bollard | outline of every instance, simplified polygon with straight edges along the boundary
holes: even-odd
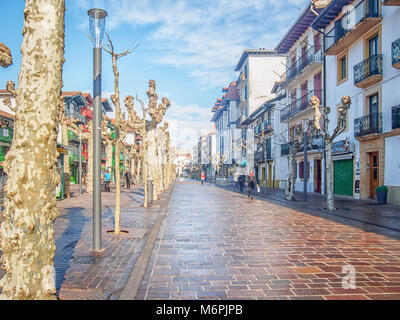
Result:
[[[148,179],[147,182],[148,201],[149,204],[153,202],[153,181],[150,179]]]

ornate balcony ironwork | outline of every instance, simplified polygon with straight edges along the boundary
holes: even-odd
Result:
[[[392,43],[392,66],[398,69],[400,69],[400,38],[398,39]]]
[[[307,150],[310,151],[320,151],[322,150],[324,146],[324,142],[322,137],[317,137],[319,138],[316,138],[312,141],[311,146],[309,146]],[[288,142],[290,143],[285,143],[281,145],[281,156],[284,156],[289,155],[289,149],[293,142]],[[304,150],[303,146],[299,148],[300,149],[296,152],[303,152]]]
[[[355,137],[360,137],[365,136],[371,134],[378,134],[382,133],[382,113],[373,113],[368,115],[358,118],[354,120],[354,127]]]
[[[322,101],[323,97],[323,91],[321,90],[311,90],[300,98],[294,101],[288,105],[288,106],[281,110],[281,121],[287,120],[288,119],[296,115],[302,111],[308,109],[309,107],[310,102],[311,98],[315,95],[316,96]]]
[[[354,84],[358,87],[365,88],[375,83],[379,82],[382,78],[383,69],[382,65],[382,61],[383,55],[378,53],[377,55],[373,55],[366,59],[360,63],[354,66]]]
[[[392,130],[400,128],[400,105],[392,107]]]
[[[268,160],[272,160],[272,146],[271,139],[268,139],[261,141],[257,144],[257,148],[255,153],[254,158],[255,163],[263,162]]]
[[[74,110],[69,109],[65,109],[65,116],[71,118],[72,118],[76,120],[81,123],[85,123],[85,116],[81,114],[81,113]]]
[[[254,128],[254,134],[257,135],[258,135],[264,132],[273,131],[273,120],[265,120],[265,121],[261,123]]]
[[[286,72],[284,78],[286,79],[285,84],[286,85],[287,84],[295,78],[304,69],[309,65],[314,62],[321,62],[323,61],[323,57],[322,52],[321,50],[316,53],[314,53],[314,48],[313,46],[308,49],[306,53],[301,56]]]
[[[339,53],[356,39],[357,39],[363,34],[371,29],[372,27],[380,22],[382,18],[381,13],[381,9],[378,2],[377,7],[374,3],[367,0],[362,0],[358,5],[348,12],[345,13],[342,18],[336,21],[333,29],[328,32],[325,38],[325,53],[328,54],[335,55]]]

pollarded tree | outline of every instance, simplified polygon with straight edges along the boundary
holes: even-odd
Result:
[[[107,48],[102,47],[106,51],[111,55],[112,61],[112,67],[114,75],[114,94],[110,97],[115,107],[115,127],[117,133],[115,139],[115,150],[114,159],[116,174],[115,173],[116,189],[115,218],[115,224],[114,233],[119,235],[120,231],[120,190],[121,184],[120,180],[121,178],[119,162],[120,164],[120,156],[121,144],[124,140],[126,136],[126,129],[121,125],[122,121],[122,117],[120,103],[119,77],[119,73],[117,65],[117,60],[124,56],[128,55],[132,52],[130,49],[125,51],[121,53],[116,53],[112,42],[110,38],[106,32],[108,40]],[[123,133],[125,133],[125,137],[123,137]]]
[[[154,182],[154,186],[153,190],[155,191],[153,197],[156,201],[158,198],[158,193],[160,189],[160,182],[158,174],[157,155],[157,142],[156,137],[157,125],[161,123],[166,111],[170,106],[170,102],[167,98],[163,97],[161,103],[157,106],[158,95],[156,93],[156,82],[153,80],[149,80],[149,89],[147,93],[149,100],[148,113],[152,119],[150,123],[148,133],[147,131],[148,155],[148,162],[149,168],[148,172],[149,176]]]
[[[12,57],[12,55],[10,49],[2,43],[0,41],[0,66],[3,66],[1,67],[6,68],[13,64]]]
[[[326,172],[327,194],[327,209],[331,211],[335,210],[333,190],[333,169],[332,148],[332,144],[336,137],[346,130],[347,121],[346,120],[348,111],[351,104],[351,100],[349,96],[345,96],[341,98],[342,104],[338,108],[338,115],[336,127],[331,135],[329,132],[329,118],[330,108],[326,106],[327,107],[320,106],[320,100],[316,95],[311,98],[310,104],[314,111],[314,118],[312,124],[315,129],[323,138],[325,142],[326,160]],[[322,117],[324,124],[321,128],[320,121]]]
[[[57,147],[58,109],[62,86],[62,69],[64,61],[64,25],[65,5],[64,0],[25,0],[21,69],[18,80],[19,89],[9,91],[16,97],[16,108],[13,143],[3,165],[8,178],[5,188],[5,209],[3,213],[4,221],[0,228],[0,242],[2,253],[2,267],[6,272],[0,283],[2,290],[1,299],[56,299],[54,260],[55,249],[53,224],[59,213],[56,207],[55,187],[61,179],[57,171],[58,157]]]

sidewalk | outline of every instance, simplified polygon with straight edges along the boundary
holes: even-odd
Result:
[[[397,233],[400,232],[400,205],[394,204],[378,205],[376,200],[356,200],[352,198],[335,196],[335,203],[336,209],[333,213],[326,210],[326,196],[316,193],[308,193],[307,202],[304,202],[304,196],[303,192],[295,192],[295,200],[289,202],[285,198],[285,193],[283,189],[275,189],[267,188],[267,194],[265,194],[265,188],[261,187],[259,193],[255,192],[255,198],[270,201],[303,212],[326,217],[334,217],[346,219],[376,227],[385,228],[390,235],[394,235],[390,231]],[[232,186],[225,188],[234,192]],[[245,188],[243,194],[248,194]]]
[[[102,252],[92,252],[92,245],[93,230],[92,221],[92,194],[85,193],[79,196],[79,186],[72,186],[71,190],[73,197],[59,202],[57,206],[61,212],[54,226],[57,251],[54,258],[56,273],[56,286],[59,299],[64,300],[90,299],[95,300],[117,299],[131,275],[132,271],[147,240],[148,236],[160,213],[161,206],[167,199],[172,187],[161,195],[160,200],[155,202],[147,209],[143,208],[144,190],[142,185],[133,185],[129,191],[123,188],[121,194],[121,228],[122,232],[119,236],[106,232],[114,229],[115,192],[102,192],[102,248]]]
[[[147,209],[143,208],[144,192],[143,185],[132,185],[130,190],[121,188],[121,228],[122,232],[119,236],[106,232],[114,229],[115,189],[110,192],[102,192],[102,251],[98,252],[92,251],[93,235],[93,218],[92,194],[85,193],[79,195],[79,185],[71,185],[71,198],[56,202],[60,213],[54,224],[56,250],[54,260],[56,275],[56,281],[57,297],[61,300],[102,300],[117,299],[131,275],[133,269],[152,229],[161,211],[161,207],[168,199],[172,186],[161,195],[159,201],[155,201]],[[0,278],[5,274],[0,269]]]

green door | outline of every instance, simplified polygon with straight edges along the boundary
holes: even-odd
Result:
[[[353,196],[353,159],[343,160],[334,161],[334,194],[339,195]]]

